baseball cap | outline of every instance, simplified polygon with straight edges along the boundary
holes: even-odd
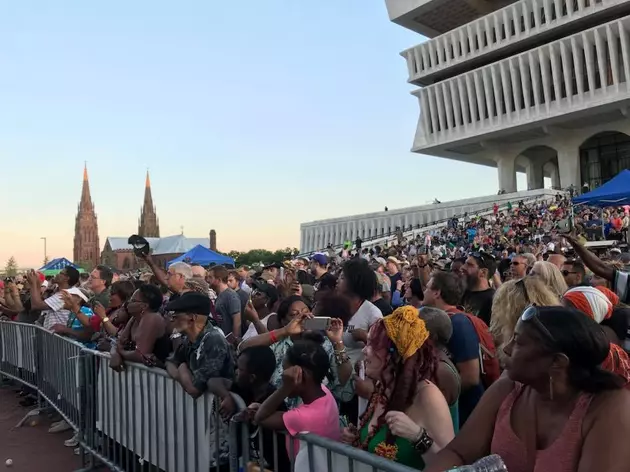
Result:
[[[197,314],[207,316],[211,313],[211,302],[208,295],[196,292],[186,292],[175,300],[168,303],[165,307],[165,311],[177,313],[186,313]]]
[[[66,292],[71,295],[75,295],[82,299],[84,302],[88,302],[88,298],[84,291],[80,289],[77,287],[72,287],[68,289],[67,288]]]
[[[316,262],[320,265],[325,266],[328,264],[328,257],[325,255],[321,253],[317,253],[312,256],[311,260]]]
[[[279,297],[278,291],[276,287],[261,280],[257,280],[252,282],[252,288],[260,292],[265,294],[269,299],[271,305],[277,301]]]

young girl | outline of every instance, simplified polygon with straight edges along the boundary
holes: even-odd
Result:
[[[261,404],[255,416],[255,422],[265,428],[282,431],[287,431],[292,437],[302,432],[307,432],[335,440],[340,440],[339,414],[336,402],[331,393],[322,383],[330,368],[330,363],[327,353],[321,345],[311,340],[301,340],[296,342],[287,350],[283,364],[282,386]],[[289,411],[285,412],[277,411],[287,397],[300,397],[303,403]],[[291,438],[287,437],[287,449],[295,458],[299,450],[299,440],[294,439],[292,450],[290,443]]]

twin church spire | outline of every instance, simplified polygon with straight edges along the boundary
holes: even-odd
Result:
[[[74,247],[73,256],[74,263],[92,268],[100,263],[100,252],[97,217],[91,197],[87,167],[85,164],[84,168],[82,190],[75,223]],[[147,170],[145,185],[144,199],[138,226],[138,234],[144,237],[159,237],[159,221],[156,214],[156,210],[153,204],[149,174]]]
[[[138,235],[145,237],[153,237],[158,238],[160,237],[159,226],[159,221],[157,217],[156,210],[153,204],[150,180],[148,169],[147,171],[145,185],[144,199],[138,226]]]

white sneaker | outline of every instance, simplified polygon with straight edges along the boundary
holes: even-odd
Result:
[[[81,453],[81,449],[80,447],[76,447],[74,450],[74,455],[79,456]]]
[[[74,448],[79,445],[78,434],[75,434],[73,437],[65,441],[64,444],[65,447],[70,447]]]
[[[61,421],[53,424],[48,431],[50,433],[59,433],[67,431],[73,428],[64,420]]]

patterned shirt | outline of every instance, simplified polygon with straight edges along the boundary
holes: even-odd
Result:
[[[219,329],[211,323],[207,323],[205,328],[199,335],[195,342],[191,342],[186,336],[182,336],[182,342],[178,348],[167,360],[177,366],[186,363],[192,374],[194,387],[201,392],[206,391],[207,387],[206,383],[212,377],[233,378],[235,364],[231,347]]]

